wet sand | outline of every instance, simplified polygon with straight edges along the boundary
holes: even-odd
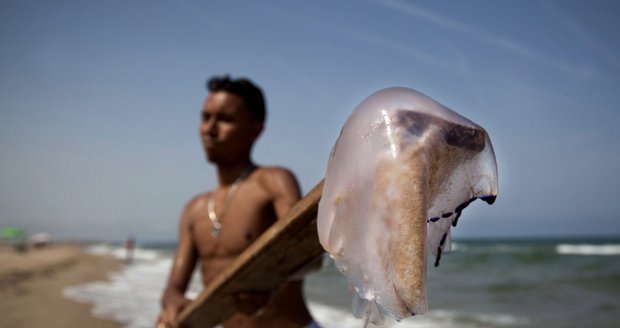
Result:
[[[77,303],[63,298],[62,291],[65,287],[82,284],[88,282],[107,279],[107,274],[123,265],[120,260],[85,253],[79,246],[55,246],[39,249],[35,249],[22,253],[15,252],[12,247],[0,246],[0,328],[7,327],[69,327],[116,328],[122,326],[117,322],[95,318],[90,315],[90,305]]]

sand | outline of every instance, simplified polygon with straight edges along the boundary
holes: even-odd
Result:
[[[61,291],[66,287],[106,279],[109,272],[119,268],[123,264],[119,260],[85,253],[82,248],[77,246],[49,246],[45,248],[30,250],[24,253],[15,252],[11,247],[1,246],[0,251],[0,328],[7,327],[90,327],[94,328],[121,327],[117,322],[95,318],[90,315],[90,305],[77,303],[64,298]]]

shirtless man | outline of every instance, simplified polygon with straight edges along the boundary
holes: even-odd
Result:
[[[198,195],[187,204],[180,218],[178,246],[169,278],[162,297],[162,309],[158,321],[158,327],[173,325],[178,315],[190,301],[184,297],[194,267],[199,261],[204,285],[208,284],[272,224],[278,219],[282,219],[289,210],[300,198],[300,190],[295,177],[289,170],[278,167],[258,167],[252,162],[250,157],[253,144],[262,131],[265,117],[265,106],[262,92],[251,81],[243,79],[233,80],[226,76],[211,78],[207,85],[210,92],[204,103],[199,132],[208,161],[216,165],[219,186],[210,192]],[[251,292],[235,295],[236,312],[223,322],[224,327],[306,327],[312,320],[302,296],[302,280],[288,281],[271,293],[257,293]]]

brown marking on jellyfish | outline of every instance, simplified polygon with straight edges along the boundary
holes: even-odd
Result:
[[[467,206],[477,199],[477,197],[474,197],[458,206],[457,207],[455,210],[455,212],[459,213],[463,211]]]
[[[456,227],[456,226],[461,215],[461,212],[457,212],[457,213],[452,222],[452,227]]]
[[[437,254],[436,259],[434,265],[436,267],[440,266],[439,265],[440,259],[441,259],[442,249],[443,248],[439,247],[437,249]]]
[[[496,195],[489,195],[487,196],[483,196],[479,198],[484,201],[488,204],[491,205],[495,202],[496,198]]]
[[[440,241],[440,244],[438,245],[443,246],[447,238],[447,232],[445,232],[442,237]]]

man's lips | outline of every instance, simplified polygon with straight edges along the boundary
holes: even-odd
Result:
[[[217,146],[218,142],[213,139],[209,138],[203,138],[202,141],[204,146],[208,148],[212,148],[216,146]]]

